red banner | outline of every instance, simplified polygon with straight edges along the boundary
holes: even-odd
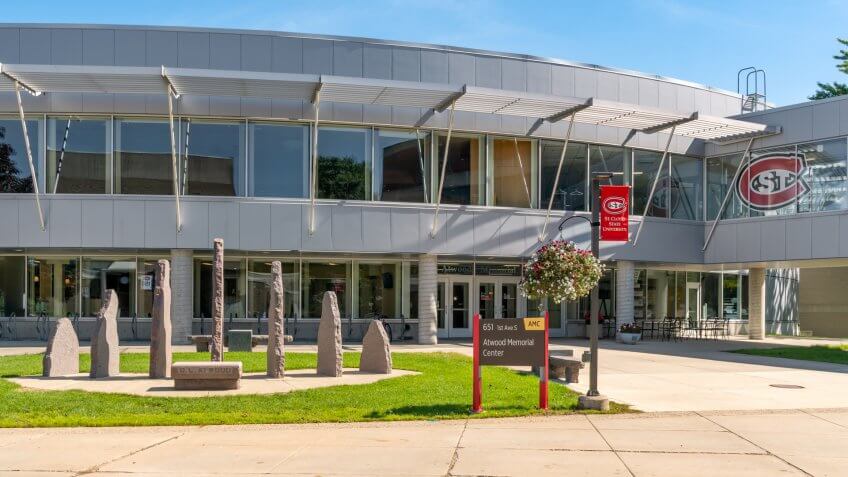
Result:
[[[600,190],[600,241],[612,241],[627,242],[629,239],[629,215],[630,186],[624,185],[601,185]]]

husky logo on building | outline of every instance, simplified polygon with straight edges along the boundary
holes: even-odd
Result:
[[[807,167],[804,153],[784,152],[765,154],[751,159],[750,164],[744,166],[734,189],[737,196],[743,203],[755,210],[766,211],[779,209],[794,202],[809,192],[810,188],[803,176]]]

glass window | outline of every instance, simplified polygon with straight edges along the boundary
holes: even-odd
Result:
[[[111,121],[103,119],[86,119],[66,117],[48,118],[47,149],[47,192],[97,194],[111,193],[111,153],[109,145],[111,134]]]
[[[553,208],[561,210],[582,211],[587,210],[587,145],[569,142],[556,190],[554,194]],[[542,141],[541,148],[541,194],[542,202],[539,207],[546,209],[549,203],[557,169],[563,146],[563,142],[553,141]]]
[[[687,290],[686,277],[686,272],[676,272],[676,299],[675,318],[683,318],[687,316],[686,297]]]
[[[798,154],[802,155],[807,165],[807,170],[804,176],[810,188],[810,192],[800,198],[798,206],[799,212],[813,212],[844,209],[848,208],[848,171],[845,166],[848,155],[846,148],[846,138],[812,144],[798,145]]]
[[[251,148],[250,195],[258,197],[286,197],[303,198],[309,195],[308,171],[309,157],[309,127],[305,125],[260,123],[250,123],[248,127]]]
[[[167,121],[158,120],[116,119],[115,124],[115,194],[173,195],[174,191],[169,125]]]
[[[107,290],[114,290],[117,295],[119,308],[119,317],[129,317],[135,314],[135,304],[136,262],[135,258],[120,258],[84,257],[82,261],[81,276],[82,316],[96,316],[104,302]]]
[[[687,156],[671,156],[671,166],[672,170],[670,202],[672,219],[702,220],[702,214],[703,208],[702,204],[703,164],[701,159]]]
[[[721,273],[701,273],[702,305],[702,319],[713,319],[719,317],[719,298]]]
[[[429,203],[430,167],[430,134],[421,134],[417,132],[407,132],[387,130],[378,130],[376,138],[377,143],[376,154],[374,159],[375,179],[374,189],[375,193],[375,200],[386,201]]]
[[[674,278],[674,274],[659,270],[648,270],[647,274],[645,294],[647,300],[646,319],[661,320],[673,316],[673,308],[675,288]]]
[[[368,192],[370,169],[371,135],[369,129],[354,128],[320,127],[318,137],[318,178],[317,197],[327,199],[352,200],[365,200],[369,197]]]
[[[535,205],[532,172],[535,155],[532,141],[519,141],[515,139],[494,139],[491,144],[492,156],[492,173],[493,183],[491,205],[498,206],[531,208]]]
[[[32,178],[27,158],[24,137],[19,119],[1,119],[0,124],[0,192],[17,193],[26,193],[33,192]],[[27,120],[27,129],[33,157],[33,161],[37,174],[39,161],[38,120]]]
[[[767,191],[775,188],[779,188],[783,189],[795,187],[788,182],[781,183],[781,179],[788,179],[787,177],[779,175],[774,171],[769,171],[764,174],[754,176],[751,185],[759,191]],[[799,206],[798,196],[795,196],[788,202],[781,206],[781,202],[776,202],[769,205],[769,210],[758,210],[751,207],[747,214],[752,217],[762,216],[785,215],[789,215],[797,213]],[[774,148],[758,150],[751,154],[751,161],[753,162],[766,156],[795,157],[796,151],[796,146],[783,146]],[[770,200],[776,198],[773,196],[769,196]]]
[[[350,264],[345,262],[303,262],[301,269],[303,298],[304,317],[317,319],[321,317],[323,295],[327,291],[335,291],[337,298],[340,314],[343,318],[348,316],[348,310],[349,292],[348,287],[350,272]]]
[[[706,212],[707,220],[714,220],[725,197],[731,189],[733,180],[742,156],[742,153],[732,155],[707,158],[706,171],[707,169]],[[722,218],[735,218],[746,217],[748,213],[747,209],[735,193],[731,192]]]
[[[631,155],[629,154],[629,150],[619,147],[604,146],[596,145],[589,145],[590,165],[590,173],[605,172],[610,172],[614,174],[610,181],[603,181],[601,185],[607,184],[616,185],[620,185],[629,184]]]
[[[27,312],[29,316],[35,316],[44,315],[56,317],[63,317],[78,312],[77,306],[78,292],[77,286],[78,276],[78,259],[63,257],[30,257],[28,264],[28,288],[27,292],[28,302]]]
[[[0,316],[23,316],[24,312],[24,298],[25,292],[24,288],[25,278],[25,257],[21,256],[6,256],[0,258]]]
[[[749,278],[747,270],[740,275],[740,293],[739,291],[740,299],[740,310],[741,314],[740,319],[747,320],[749,315],[748,316],[749,286]]]
[[[484,198],[483,184],[485,183],[485,174],[481,162],[482,152],[480,146],[480,138],[452,135],[445,169],[444,184],[442,195],[442,203],[465,205],[481,205]],[[441,174],[441,167],[443,162],[446,137],[439,135],[438,140],[438,165],[437,174]],[[441,177],[437,175],[435,193],[438,194],[438,183]]]
[[[418,319],[419,315],[419,290],[418,267],[417,263],[403,262],[404,278],[404,295],[408,295],[408,299],[404,299],[404,316],[410,319]],[[405,277],[408,272],[408,279]]]
[[[662,159],[662,153],[642,150],[634,150],[633,206],[631,209],[634,215],[643,215],[653,182],[657,176],[660,163]],[[660,175],[647,215],[657,217],[668,217],[668,163],[666,163]]]
[[[722,277],[722,286],[723,290],[722,294],[723,300],[723,315],[725,319],[739,319],[740,303],[739,299],[740,295],[739,290],[740,286],[739,273],[724,273]]]
[[[271,272],[272,258],[263,259],[249,260],[247,273],[249,300],[248,316],[252,318],[260,317],[267,318],[270,297],[272,277]],[[288,261],[281,260],[283,280],[284,298],[284,314],[285,318],[299,317],[299,275],[298,264]]]
[[[390,318],[396,318],[400,317],[402,283],[400,279],[401,263],[358,263],[358,318],[372,319],[378,316],[382,316]]]
[[[239,259],[224,260],[224,319],[245,318],[245,273],[243,261]],[[201,317],[212,318],[213,284],[213,266],[212,257],[207,258],[195,259],[194,296],[194,310],[195,316],[199,313]]]
[[[245,144],[244,146],[244,123],[212,122],[187,119],[181,121],[181,190],[184,195],[221,196],[243,196],[243,171]]]
[[[143,317],[152,318],[154,292],[156,285],[155,270],[159,258],[144,257],[146,258],[139,258],[137,262],[137,302],[138,316]]]

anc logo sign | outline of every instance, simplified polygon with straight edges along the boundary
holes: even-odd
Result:
[[[791,152],[778,152],[765,154],[751,159],[750,163],[742,169],[734,188],[737,196],[743,203],[755,210],[766,211],[779,209],[793,202],[809,192],[810,188],[803,176],[807,167],[804,154]]]

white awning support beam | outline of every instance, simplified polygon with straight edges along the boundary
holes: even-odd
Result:
[[[311,165],[310,210],[308,228],[308,233],[310,236],[314,234],[316,229],[316,199],[318,182],[317,179],[318,172],[317,168],[318,156],[318,131],[320,107],[322,83],[319,82],[312,95],[312,101],[314,113],[311,142]]]
[[[574,117],[572,113],[569,119],[569,123],[564,142],[553,184],[544,222],[538,238],[538,242],[543,242],[545,237],[546,231],[550,218],[551,212],[553,205],[563,164],[574,123]]]
[[[659,179],[662,175],[663,170],[670,146],[672,140],[674,136],[675,128],[678,126],[675,124],[671,129],[661,159],[658,169],[652,184],[642,216],[642,220],[639,225],[635,234],[632,247],[636,247],[649,210],[651,206],[651,204]]]
[[[705,252],[709,245],[718,224],[721,220],[724,211],[727,206],[728,201],[739,178],[740,172],[745,164],[750,164],[750,153],[753,142],[755,138],[750,138],[748,142],[745,150],[736,169],[734,176],[726,193],[708,234],[701,252]]]
[[[169,83],[166,89],[169,122],[170,144],[171,149],[173,189],[175,200],[177,234],[180,233],[182,228],[181,213],[178,167],[178,162],[176,142],[174,122],[173,101],[175,95],[173,90]]]
[[[442,160],[438,193],[436,200],[434,216],[430,234],[431,240],[437,236],[438,217],[439,215],[447,164],[448,160],[448,156],[454,121],[455,110],[456,102],[453,102],[450,107],[448,126],[445,148]],[[436,148],[438,151],[438,141],[436,141]]]
[[[20,118],[24,140],[26,154],[30,171],[37,211],[42,232],[46,230],[46,226],[43,212],[40,201],[40,195],[38,183],[38,179],[32,155],[27,126],[24,113],[20,91],[22,87],[19,82],[15,82],[15,90],[18,110]]]

